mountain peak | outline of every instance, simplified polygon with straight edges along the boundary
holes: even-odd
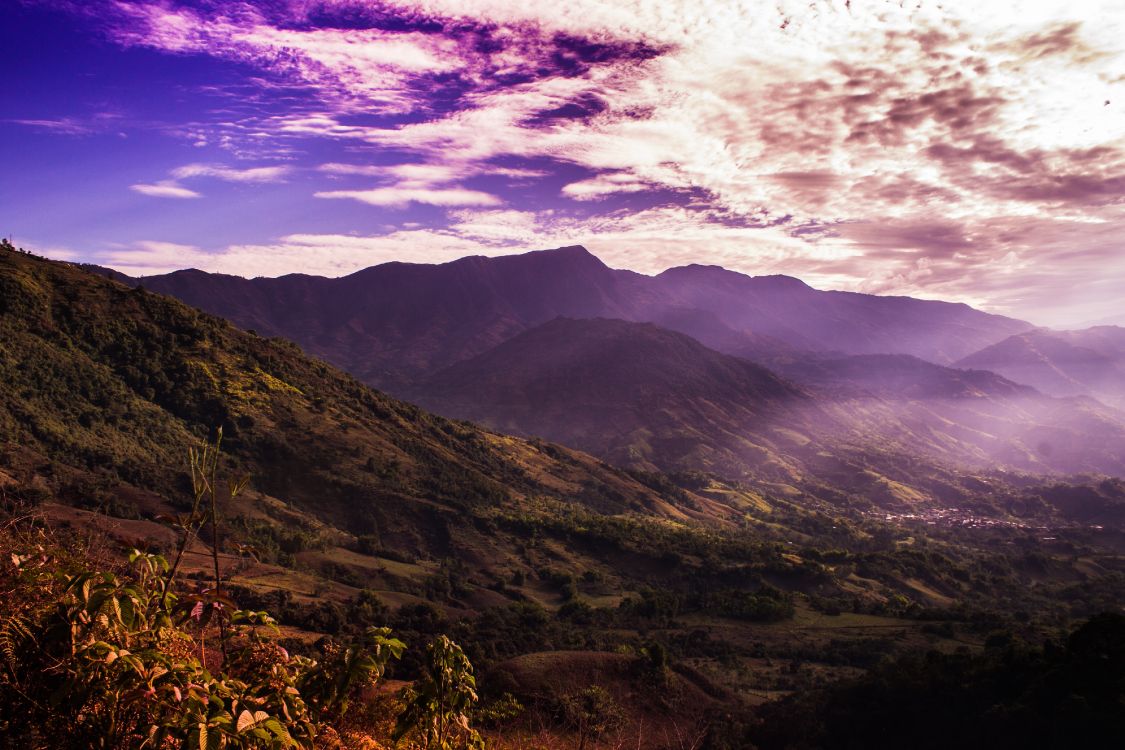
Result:
[[[656,277],[671,281],[691,279],[697,280],[722,279],[744,283],[751,283],[761,288],[769,288],[777,290],[808,290],[812,289],[807,283],[795,277],[777,274],[770,275],[754,276],[731,270],[718,265],[690,264],[669,268]]]
[[[595,265],[599,267],[606,267],[603,261],[581,245],[573,245],[530,252],[515,256],[507,256],[531,259],[547,259],[563,261],[570,263]]]

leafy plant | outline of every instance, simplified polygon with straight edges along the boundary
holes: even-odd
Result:
[[[181,598],[168,589],[170,565],[160,556],[133,551],[131,575],[86,570],[61,580],[60,594],[39,620],[5,621],[3,628],[6,670],[0,683],[4,738],[28,748],[132,748],[151,747],[208,750],[215,748],[311,748],[324,723],[342,716],[356,690],[380,678],[389,662],[401,655],[404,645],[384,629],[370,629],[364,642],[336,648],[318,660],[291,655],[272,638],[277,626],[267,613],[233,609],[229,615],[228,655],[217,669],[209,667],[205,649],[209,634],[199,602]]]
[[[440,634],[427,647],[426,675],[406,692],[406,708],[399,717],[392,737],[396,743],[407,737],[414,738],[419,746],[425,750],[461,750],[465,748],[483,748],[483,742],[479,735],[470,725],[470,714],[478,698],[472,665],[460,647],[446,636]]]
[[[200,608],[195,613],[198,618],[208,620],[216,613],[220,634],[220,642],[224,657],[228,656],[226,627],[230,609],[235,605],[223,592],[219,558],[219,525],[218,510],[219,484],[217,476],[223,432],[219,426],[214,442],[203,442],[198,448],[193,447],[188,451],[192,490],[192,504],[189,514],[177,516],[162,516],[158,519],[169,523],[180,532],[180,542],[172,564],[167,570],[161,593],[161,606],[165,605],[185,553],[206,525],[210,525],[211,547],[214,587],[193,596],[192,602]],[[248,476],[228,484],[228,498],[233,499],[239,495],[249,482]]]
[[[0,623],[0,649],[6,670],[0,677],[0,730],[7,739],[31,748],[179,748],[183,750],[212,750],[218,748],[312,748],[322,727],[343,717],[355,692],[381,678],[389,662],[400,657],[406,647],[385,628],[368,628],[363,641],[347,644],[326,643],[321,659],[293,656],[272,639],[277,623],[264,611],[240,610],[224,591],[218,555],[218,469],[222,430],[214,441],[191,450],[192,504],[188,514],[168,520],[182,533],[172,565],[162,556],[136,550],[129,556],[130,569],[120,572],[83,570],[68,576],[50,567],[48,555],[12,555],[23,588],[46,587],[57,591],[54,601],[34,612],[17,612]],[[176,575],[185,553],[206,525],[210,526],[214,584],[209,590],[180,594],[176,589]],[[228,487],[233,499],[248,483],[244,479]],[[207,652],[217,630],[220,658]]]

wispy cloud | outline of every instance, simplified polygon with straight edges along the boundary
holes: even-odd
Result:
[[[213,178],[229,182],[244,183],[266,183],[282,181],[291,171],[291,167],[284,165],[239,169],[217,164],[204,164],[196,163],[182,166],[172,170],[171,175],[176,179],[180,180],[201,177]]]
[[[596,200],[611,195],[626,192],[640,192],[652,189],[652,185],[626,173],[604,173],[589,179],[569,183],[562,188],[562,193],[575,200],[584,201]]]
[[[218,164],[192,163],[173,169],[170,174],[175,179],[163,180],[153,183],[143,183],[131,185],[130,189],[148,196],[166,198],[201,198],[202,194],[181,184],[185,180],[204,178],[216,179],[227,182],[249,184],[258,184],[280,182],[293,170],[288,165],[245,168],[240,169]]]
[[[66,117],[54,119],[11,119],[5,121],[16,124],[64,135],[78,136],[91,134],[94,130],[89,125],[74,118]]]
[[[163,181],[150,184],[142,183],[130,185],[131,190],[151,197],[181,199],[190,199],[203,197],[200,193],[177,184],[171,181]]]
[[[331,199],[349,199],[375,206],[390,207],[403,207],[410,203],[420,203],[438,206],[486,206],[497,205],[502,202],[495,196],[484,192],[459,188],[436,188],[396,186],[363,190],[351,190],[323,191],[315,193],[315,197]]]
[[[471,174],[476,167],[462,163],[408,163],[384,166],[370,166],[329,163],[320,166],[321,170],[332,174],[374,176],[382,177],[391,184],[363,190],[337,190],[316,192],[314,197],[332,199],[350,199],[374,206],[403,208],[412,202],[445,207],[476,206],[494,206],[503,203],[497,196],[478,190],[467,189],[455,184],[462,177]]]

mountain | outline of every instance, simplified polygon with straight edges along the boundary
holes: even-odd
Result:
[[[517,434],[538,435],[592,452],[616,464],[655,470],[688,469],[712,471],[729,476],[754,475],[789,481],[795,476],[779,447],[809,439],[793,431],[814,429],[809,418],[816,407],[804,392],[761,366],[708,349],[690,337],[649,324],[597,318],[581,320],[558,318],[514,337],[487,352],[443,370],[415,388],[412,395],[429,409]]]
[[[815,290],[799,280],[788,276],[751,277],[715,266],[691,265],[670,269],[655,277],[654,283],[664,299],[677,306],[711,312],[731,328],[777,338],[796,348],[813,351],[835,351],[848,354],[904,353],[945,365],[1006,335],[1028,329],[1029,323],[985,313],[965,305],[901,297],[887,297],[847,292]],[[728,353],[746,355],[745,351],[732,350]]]
[[[942,494],[932,481],[942,466],[981,467],[997,466],[1041,472],[1090,471],[1120,473],[1125,469],[1125,418],[1092,402],[1051,399],[993,373],[947,368],[906,355],[790,358],[779,376],[759,365],[709,349],[690,337],[647,324],[601,319],[557,319],[520,334],[485,353],[452,366],[417,385],[410,397],[441,414],[473,420],[514,434],[537,435],[591,452],[615,464],[660,471],[703,470],[742,480],[787,483],[818,495],[826,485],[846,493],[880,475],[923,494]]]
[[[1048,396],[989,371],[944,367],[907,355],[862,355],[835,357],[813,355],[789,360],[779,366],[779,371],[845,412],[861,434],[876,435],[902,453],[933,456],[962,465],[992,464],[1040,473],[1063,472],[1096,472],[1120,476],[1125,470],[1125,414],[1085,397],[1057,398]]]
[[[388,546],[440,556],[457,542],[492,549],[498,539],[471,530],[452,541],[448,526],[476,509],[507,507],[529,497],[579,501],[598,512],[637,512],[680,519],[694,516],[720,522],[732,512],[704,498],[691,499],[689,507],[677,507],[688,493],[664,494],[586,455],[552,446],[534,445],[434,416],[375,391],[322,362],[309,358],[288,341],[260,337],[163,295],[118,283],[69,265],[6,251],[0,253],[0,431],[7,446],[38,466],[48,459],[59,467],[55,474],[94,472],[111,486],[126,485],[172,497],[183,496],[187,449],[221,425],[230,470],[251,474],[257,492],[355,534],[379,534]]]
[[[1016,381],[1030,385],[1046,393],[1061,396],[1088,395],[1125,409],[1125,328],[1114,326],[1098,326],[1079,331],[1057,331],[1039,329],[1012,336],[959,360],[957,366],[992,370]]]
[[[752,725],[746,704],[780,691],[802,691],[854,676],[896,654],[983,646],[1002,624],[1029,642],[1043,641],[1061,623],[1120,605],[1120,545],[1125,489],[1119,479],[1067,480],[952,468],[901,447],[922,436],[965,448],[938,415],[912,428],[895,411],[905,402],[924,406],[945,399],[987,410],[993,401],[1041,397],[996,375],[953,371],[904,355],[791,357],[786,377],[651,324],[602,319],[550,319],[430,378],[437,384],[456,369],[492,402],[509,404],[512,419],[531,419],[542,405],[566,428],[565,410],[596,431],[640,425],[624,436],[673,456],[716,462],[749,446],[759,457],[756,472],[793,479],[742,483],[696,473],[672,476],[613,468],[584,453],[540,440],[524,440],[437,416],[373,390],[284,340],[264,338],[170,298],[70,265],[18,253],[0,240],[0,534],[6,591],[3,635],[8,646],[32,606],[51,624],[66,575],[88,567],[129,575],[119,560],[131,550],[174,552],[179,537],[167,521],[191,504],[186,451],[223,426],[221,480],[250,474],[249,489],[219,503],[218,538],[208,528],[186,545],[178,580],[189,594],[222,573],[223,591],[241,607],[268,611],[280,621],[285,653],[323,657],[373,626],[388,625],[409,647],[390,676],[404,682],[424,674],[426,643],[439,633],[455,638],[470,658],[485,706],[522,705],[527,718],[502,719],[494,734],[573,746],[558,709],[597,684],[634,723],[604,740],[660,750],[717,737],[715,747],[747,747],[732,730]],[[200,651],[222,637],[205,620],[187,625]],[[445,384],[457,400],[472,401],[471,386],[456,378]],[[386,716],[384,694],[350,717]],[[898,439],[879,426],[896,420],[908,434]],[[809,435],[823,425],[840,425],[840,435]],[[646,423],[673,439],[644,434]]]
[[[882,558],[871,557],[879,577],[854,582],[790,551],[810,544],[870,546],[870,506],[881,503],[924,505],[927,499],[898,480],[942,482],[959,499],[976,491],[947,472],[916,462],[889,478],[846,456],[832,458],[839,488],[801,477],[784,445],[806,440],[791,421],[777,430],[769,422],[809,400],[803,391],[759,366],[708,350],[690,338],[649,325],[610,320],[555,320],[486,354],[494,362],[566,346],[568,339],[576,349],[556,354],[577,378],[570,395],[592,392],[601,400],[587,407],[558,405],[594,420],[602,406],[632,398],[647,410],[662,401],[670,430],[718,423],[751,428],[750,437],[691,434],[648,439],[659,450],[696,451],[701,440],[730,451],[746,448],[775,463],[761,474],[791,477],[810,493],[781,481],[743,485],[694,474],[678,485],[664,475],[611,467],[586,453],[538,440],[523,440],[431,414],[378,392],[283,340],[264,338],[163,295],[64,264],[0,248],[0,512],[31,506],[54,526],[166,551],[176,537],[158,518],[183,511],[191,491],[186,451],[223,427],[221,477],[250,476],[250,489],[223,505],[224,563],[234,584],[317,627],[367,587],[402,610],[399,627],[416,628],[414,617],[441,617],[406,607],[436,601],[455,619],[491,610],[479,636],[493,654],[513,653],[495,618],[511,618],[511,633],[544,627],[536,607],[598,602],[606,622],[648,627],[654,590],[691,612],[735,612],[737,617],[786,617],[788,594],[755,596],[767,584],[812,597],[858,597],[878,607],[919,585]],[[602,643],[587,632],[580,640],[536,635],[533,648]],[[202,575],[209,537],[195,543],[185,570]],[[264,560],[240,560],[231,543],[252,543]],[[945,591],[962,575],[943,568],[931,578]],[[999,482],[996,497],[1019,503],[1021,489]],[[587,616],[579,605],[559,627],[569,633]],[[1105,503],[1096,495],[1085,503],[1092,518]],[[640,420],[644,414],[619,409],[610,416]],[[1005,595],[1024,596],[1014,579]],[[595,366],[579,364],[587,351]]]
[[[796,349],[832,350],[847,354],[907,353],[944,364],[1030,327],[1025,323],[950,303],[815,290],[789,277],[751,277],[713,267],[691,266],[670,270],[655,277],[610,268],[580,246],[496,258],[470,257],[439,265],[388,263],[336,279],[297,275],[251,280],[190,270],[138,279],[146,288],[173,296],[260,334],[290,338],[311,353],[341,367],[367,383],[397,393],[415,381],[481,353],[519,333],[560,316],[575,318],[601,317],[654,323],[689,335],[720,351],[760,360]]]
[[[138,280],[148,289],[167,294],[263,334],[287,337],[372,385],[392,390],[415,378],[484,351],[523,330],[560,315],[630,317],[634,314],[632,286],[640,275],[612,271],[582,248],[564,248],[554,251],[496,258],[470,257],[437,266],[391,262],[336,279],[297,275],[251,280],[190,270]]]

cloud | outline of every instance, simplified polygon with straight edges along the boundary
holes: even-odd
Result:
[[[271,166],[240,169],[230,167],[223,165],[194,163],[182,166],[172,170],[171,175],[178,180],[202,177],[208,177],[230,182],[243,183],[266,183],[282,181],[291,171],[290,166]]]
[[[94,130],[88,125],[70,117],[53,119],[17,119],[5,120],[8,122],[63,135],[79,136],[92,134]]]
[[[314,197],[333,199],[350,199],[376,206],[401,208],[411,203],[418,203],[446,207],[473,206],[494,206],[503,203],[496,195],[477,190],[467,189],[455,184],[461,178],[473,174],[479,167],[471,164],[451,162],[443,164],[427,163],[406,163],[382,166],[369,166],[332,163],[321,165],[319,170],[339,175],[379,176],[389,181],[389,185],[363,190],[337,190],[315,192]]]
[[[384,173],[385,167],[374,165],[346,164],[345,163],[326,163],[320,165],[317,170],[336,175],[351,175],[374,176],[380,175]]]
[[[223,165],[194,163],[172,169],[171,175],[174,179],[164,180],[149,184],[145,183],[130,185],[131,189],[142,194],[154,197],[187,199],[202,197],[201,193],[184,186],[179,181],[197,178],[211,178],[233,183],[256,184],[269,183],[282,181],[291,171],[290,166],[273,166],[238,169]]]
[[[119,112],[111,111],[97,111],[79,116],[68,116],[37,118],[19,118],[0,120],[0,122],[11,123],[58,135],[71,136],[86,136],[117,131],[121,124],[122,116]],[[122,135],[118,130],[117,134]]]
[[[340,199],[350,199],[371,205],[387,207],[403,207],[410,203],[420,203],[438,206],[485,206],[498,205],[502,202],[495,196],[484,192],[459,188],[436,188],[395,186],[365,190],[320,191],[314,194],[317,198]]]
[[[199,198],[203,196],[197,192],[179,185],[171,181],[162,181],[157,183],[151,184],[140,183],[131,185],[130,189],[141,194],[152,197],[182,199]]]
[[[614,194],[628,192],[640,192],[652,189],[651,184],[640,181],[626,173],[608,173],[599,175],[589,179],[569,183],[562,188],[562,194],[575,200],[584,201],[596,200]]]

